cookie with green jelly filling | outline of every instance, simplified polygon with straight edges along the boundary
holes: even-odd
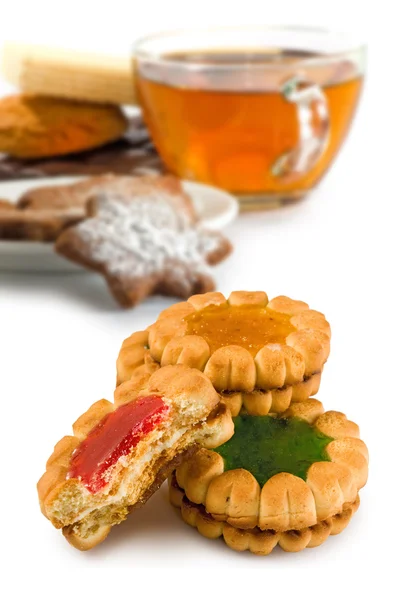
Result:
[[[313,548],[322,544],[331,535],[337,535],[345,529],[359,506],[360,500],[358,495],[353,503],[345,503],[341,512],[331,517],[319,522],[315,525],[298,530],[290,530],[282,532],[271,530],[262,530],[257,527],[250,529],[243,529],[235,527],[224,521],[219,521],[210,516],[203,505],[191,503],[178,485],[174,474],[170,481],[169,493],[171,503],[181,510],[181,515],[184,521],[191,526],[197,528],[198,532],[205,537],[215,539],[222,536],[226,544],[232,549],[238,551],[249,550],[252,554],[263,555],[269,555],[278,544],[285,552],[297,552],[306,548]]]
[[[330,461],[326,448],[333,439],[321,432],[304,420],[297,417],[283,418],[276,418],[272,416],[264,416],[258,417],[244,414],[234,418],[235,430],[235,435],[216,451],[224,460],[224,468],[226,472],[241,468],[247,470],[255,477],[261,488],[272,477],[280,473],[289,473],[306,480],[309,467],[316,462]]]
[[[228,442],[212,451],[201,449],[176,470],[177,484],[189,502],[202,506],[207,516],[219,522],[225,522],[237,529],[248,530],[254,528],[264,531],[284,532],[291,530],[299,531],[313,526],[342,513],[344,507],[357,502],[359,489],[365,485],[368,472],[368,453],[366,445],[359,437],[359,428],[342,413],[334,411],[323,412],[322,404],[317,400],[311,399],[307,401],[292,404],[288,410],[279,416],[257,416],[243,415],[235,419],[235,434]]]

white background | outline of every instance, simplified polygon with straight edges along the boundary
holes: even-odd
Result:
[[[234,255],[215,270],[219,289],[226,294],[235,289],[265,289],[271,297],[282,293],[305,301],[326,314],[333,328],[332,351],[318,396],[328,409],[341,410],[358,423],[372,456],[368,486],[361,493],[361,507],[347,529],[318,548],[291,555],[278,550],[262,559],[247,553],[236,554],[219,541],[207,541],[182,522],[167,503],[165,489],[126,522],[113,530],[106,542],[89,553],[79,553],[40,515],[35,486],[55,442],[70,431],[71,424],[95,399],[112,396],[115,372],[114,363],[122,338],[150,324],[171,300],[153,298],[134,310],[124,311],[115,306],[101,279],[95,275],[49,276],[0,274],[0,397],[2,409],[1,460],[2,464],[1,507],[4,570],[13,584],[4,597],[53,596],[109,596],[121,587],[126,597],[153,596],[161,585],[165,596],[198,596],[204,587],[211,598],[218,598],[221,587],[225,596],[257,596],[324,598],[333,595],[349,598],[376,590],[399,597],[400,525],[401,460],[398,451],[401,422],[400,350],[401,330],[400,259],[401,149],[400,21],[397,17],[397,1],[318,0],[261,1],[205,0],[199,3],[178,0],[46,2],[41,0],[1,2],[0,39],[29,41],[117,53],[127,51],[137,36],[166,28],[204,24],[285,23],[316,25],[363,32],[369,43],[368,76],[360,108],[350,136],[332,171],[307,202],[275,212],[243,215],[226,230],[235,247]],[[108,575],[113,566],[125,569],[112,579]],[[102,567],[102,572],[87,572],[91,567]],[[154,569],[149,574],[140,572],[145,566]],[[9,88],[0,81],[3,94]]]

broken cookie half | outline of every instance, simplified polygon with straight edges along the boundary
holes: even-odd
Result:
[[[233,435],[233,423],[230,414],[206,376],[198,371],[181,365],[161,368],[139,384],[134,380],[116,389],[114,403],[103,400],[96,402],[73,425],[73,436],[66,436],[57,443],[46,465],[46,471],[38,483],[38,493],[42,511],[56,528],[62,528],[63,534],[72,545],[81,550],[88,550],[104,540],[112,527],[125,519],[133,507],[142,505],[160,486],[174,468],[200,446],[213,449],[228,440]]]

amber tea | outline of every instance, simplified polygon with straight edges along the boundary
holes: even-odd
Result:
[[[328,57],[320,53],[277,48],[253,49],[227,49],[165,53],[158,63],[145,61],[138,66],[137,85],[145,120],[158,150],[168,169],[180,177],[219,186],[258,204],[259,196],[269,196],[270,200],[284,201],[301,197],[316,184],[331,164],[347,133],[361,92],[362,75],[355,63],[340,56]]]

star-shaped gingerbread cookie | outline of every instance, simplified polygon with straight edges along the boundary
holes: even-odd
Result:
[[[177,206],[157,188],[143,195],[131,198],[114,193],[100,192],[90,201],[89,210],[91,217],[64,231],[56,241],[56,251],[71,260],[103,274],[114,297],[124,307],[132,307],[149,295],[160,294],[185,298],[214,289],[214,282],[211,277],[209,265],[213,265],[224,259],[231,251],[231,243],[218,232],[206,231],[193,224],[187,213],[177,210]]]

